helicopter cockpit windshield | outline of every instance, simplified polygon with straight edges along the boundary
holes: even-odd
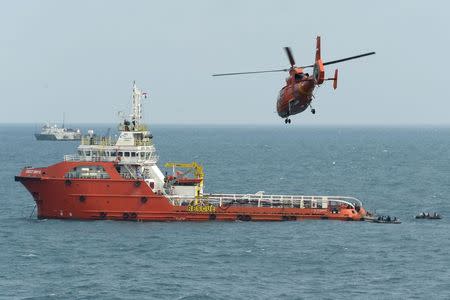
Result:
[[[294,77],[297,82],[302,80],[305,76],[305,74],[303,73],[298,73],[294,75]]]

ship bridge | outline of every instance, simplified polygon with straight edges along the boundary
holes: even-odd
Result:
[[[140,132],[120,132],[119,138],[115,139],[108,137],[101,137],[93,135],[89,135],[83,137],[75,155],[67,155],[63,158],[67,161],[104,161],[115,162],[119,164],[156,164],[158,160],[158,156],[156,154],[156,150],[153,144],[152,137],[147,130]]]

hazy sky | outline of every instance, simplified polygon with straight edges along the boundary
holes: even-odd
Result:
[[[141,89],[150,93],[150,99],[145,107],[146,121],[152,123],[278,124],[285,126],[275,112],[275,99],[284,82],[285,73],[274,73],[249,76],[211,77],[212,73],[245,71],[288,67],[288,61],[281,47],[291,46],[298,65],[313,63],[316,34],[322,35],[322,56],[325,61],[376,50],[377,55],[326,67],[326,75],[332,76],[335,67],[339,68],[339,88],[334,92],[329,82],[318,89],[313,103],[317,111],[316,116],[307,111],[291,118],[296,125],[352,124],[417,125],[427,124],[450,125],[449,69],[450,35],[450,5],[445,1],[206,1],[2,1],[0,13],[0,122],[23,122],[34,123],[61,121],[64,111],[68,122],[117,122],[117,110],[129,110],[132,81],[136,80]]]

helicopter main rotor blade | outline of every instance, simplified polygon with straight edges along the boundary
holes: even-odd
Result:
[[[295,61],[291,51],[290,48],[291,47],[284,47],[286,53],[288,57],[289,61],[291,65],[292,68],[295,64]]]
[[[275,70],[270,70],[256,71],[244,72],[226,73],[214,74],[211,76],[223,76],[236,75],[253,74],[263,73],[278,72],[285,72],[290,70],[288,69],[277,69]]]
[[[325,62],[323,64],[324,66],[327,65],[338,63],[342,62],[359,58],[375,54],[375,52],[368,52],[370,53],[366,53],[350,57],[344,58],[342,59]],[[301,66],[301,68],[315,67],[313,66],[315,65],[309,65],[305,66]]]
[[[331,61],[323,63],[323,65],[328,65],[337,63],[341,62],[355,59],[375,54],[375,52],[368,52],[370,53],[366,53],[355,56],[350,57],[342,59]]]

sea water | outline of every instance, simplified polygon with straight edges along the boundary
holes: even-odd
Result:
[[[0,125],[1,168],[0,175],[0,299],[59,299],[309,299],[313,298],[340,299],[356,298],[385,299],[413,298],[450,299],[450,128],[316,128],[281,125],[277,126],[155,126],[151,127],[160,159],[160,166],[169,161],[202,163],[206,173],[205,191],[217,193],[254,193],[260,191],[277,194],[330,195],[354,196],[361,200],[366,208],[379,214],[395,216],[403,221],[400,225],[318,220],[290,222],[144,222],[37,220],[31,195],[14,178],[24,166],[46,166],[61,161],[64,154],[75,153],[78,142],[36,141],[33,136],[35,125]],[[421,211],[442,213],[443,220],[416,220],[413,216]],[[108,125],[83,125],[84,129],[93,128],[99,133],[106,132]]]

